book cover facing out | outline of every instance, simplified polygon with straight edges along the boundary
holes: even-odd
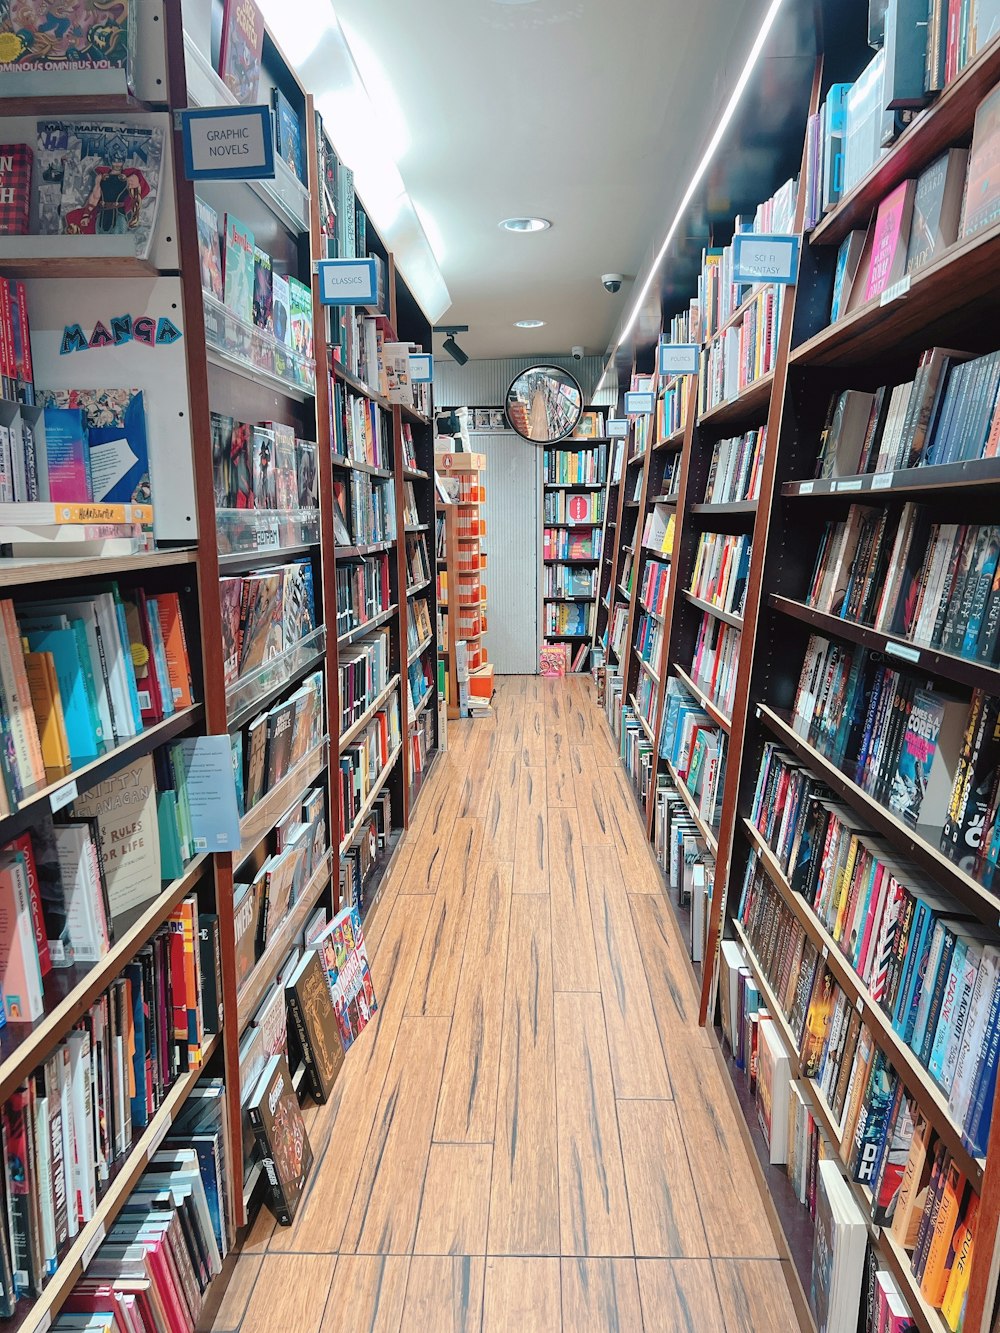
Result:
[[[993,224],[1000,216],[1000,86],[984,98],[977,109],[969,165],[962,233],[966,237],[974,234]]]
[[[273,1211],[279,1223],[288,1226],[293,1222],[313,1158],[311,1149],[285,1055],[277,1054],[270,1058],[248,1104],[248,1114],[254,1129],[264,1169],[270,1188]]]
[[[222,80],[240,103],[246,105],[254,103],[257,97],[263,47],[264,27],[263,16],[254,0],[225,0],[219,62],[219,72]]]
[[[876,219],[872,251],[864,298],[865,302],[873,300],[904,276],[907,250],[915,189],[915,181],[909,180],[902,183],[880,203]]]

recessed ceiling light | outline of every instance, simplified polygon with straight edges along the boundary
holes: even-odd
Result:
[[[523,233],[537,232],[549,229],[552,225],[550,221],[539,217],[514,217],[503,220],[499,225],[502,229],[514,232]]]
[[[545,321],[531,319],[527,320],[515,321],[515,327],[525,329],[532,329],[539,328],[544,326]]]

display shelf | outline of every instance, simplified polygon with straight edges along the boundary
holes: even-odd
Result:
[[[751,821],[745,818],[742,827],[756,858],[779,893],[857,1010],[912,1095],[916,1095],[930,1118],[936,1133],[945,1143],[963,1172],[977,1190],[981,1189],[984,1163],[970,1154],[963,1141],[961,1130],[951,1119],[947,1099],[911,1049],[901,1041],[889,1018],[878,1004],[817,915],[802,896],[794,892],[771,849]]]
[[[332,466],[344,470],[353,471],[384,479],[392,478],[394,473],[390,470],[373,465],[361,460],[356,460],[342,454],[332,454]]]
[[[277,931],[269,942],[238,993],[238,1026],[241,1034],[254,1015],[261,1001],[272,983],[278,968],[304,927],[309,916],[330,880],[333,866],[332,852],[328,848],[322,861],[304,887],[299,898],[290,908]]]
[[[639,670],[651,678],[658,686],[660,682],[659,676],[650,663],[643,658],[637,655],[637,662]]]
[[[430,525],[426,523],[419,523],[415,524],[406,524],[404,530],[406,534],[414,534],[428,531]]]
[[[985,489],[990,491],[1000,486],[1000,458],[988,458],[957,463],[920,467],[830,479],[809,479],[786,481],[781,486],[781,495],[798,498],[828,499],[832,496],[844,496],[851,499],[858,495],[877,497],[884,493],[888,496],[942,490]]]
[[[93,577],[106,578],[115,575],[138,577],[159,569],[197,564],[199,554],[195,548],[165,549],[131,555],[63,558],[5,558],[0,561],[0,589],[19,589],[25,586]]]
[[[401,677],[397,673],[392,678],[366,709],[364,713],[348,728],[339,734],[338,754],[343,754],[345,748],[358,737],[379,710],[399,686]]]
[[[392,770],[401,755],[403,747],[401,743],[395,747],[369,791],[350,829],[341,841],[339,851],[342,856],[359,832],[370,813],[376,799],[388,780]]]
[[[426,416],[407,404],[400,404],[401,414],[409,421],[416,424],[426,426],[432,425],[431,418]]]
[[[701,429],[714,431],[719,427],[728,427],[738,423],[749,422],[765,413],[769,407],[774,378],[773,370],[747,386],[734,397],[703,413],[698,420]]]
[[[1000,80],[1000,39],[994,37],[957,77],[940,92],[931,106],[921,113],[871,169],[816,226],[809,237],[812,245],[838,245],[850,231],[867,225],[879,202],[904,180],[915,175],[950,146],[966,141],[971,136],[977,105]]]
[[[367,935],[383,900],[384,892],[391,875],[402,841],[402,834],[394,833],[389,836],[386,846],[378,852],[372,865],[367,886],[366,900],[362,912],[362,931]],[[424,772],[425,779],[429,768],[438,753],[435,749],[428,757],[428,765]],[[420,791],[421,784],[418,778],[413,791],[413,800]]]
[[[234,729],[264,710],[290,685],[312,670],[323,665],[326,651],[326,628],[321,625],[287,649],[252,671],[238,677],[226,690],[226,703],[230,729]]]
[[[544,490],[596,491],[604,491],[606,483],[553,483],[545,482],[543,486]]]
[[[429,578],[406,587],[406,595],[407,599],[411,598],[430,586],[432,581]]]
[[[850,779],[830,760],[797,733],[786,718],[770,707],[758,705],[761,719],[765,727],[815,773],[876,831],[891,840],[896,851],[904,853],[985,923],[995,925],[1000,911],[1000,898],[946,857],[937,846],[940,830],[919,825],[912,829]]]
[[[403,472],[403,478],[410,480],[421,480],[425,481],[430,479],[428,473],[417,469],[413,469],[404,467]]]
[[[589,632],[584,634],[576,633],[559,633],[554,631],[552,632],[546,632],[544,637],[549,640],[553,639],[562,640],[589,640],[593,637]],[[463,636],[461,637],[468,638],[474,636]]]
[[[220,1042],[219,1036],[213,1035],[207,1040],[200,1067],[179,1076],[141,1134],[134,1138],[131,1151],[114,1166],[110,1179],[99,1198],[94,1215],[81,1229],[61,1259],[57,1270],[49,1279],[40,1296],[26,1306],[19,1303],[18,1312],[5,1326],[15,1333],[45,1333],[78,1281],[85,1273],[90,1261],[128,1199],[139,1178],[149,1165],[179,1111],[204,1073],[205,1067],[213,1057]]]
[[[205,310],[205,343],[208,360],[213,364],[300,401],[311,399],[315,394],[316,385],[315,362],[298,354],[265,330],[246,323],[208,292],[202,291],[202,298]]]
[[[432,700],[435,696],[435,690],[432,688],[427,691],[416,705],[410,723],[411,727],[415,724],[416,720],[427,708]]]
[[[407,666],[413,665],[431,645],[435,639],[432,634],[424,640],[418,647],[408,654],[407,661]],[[466,640],[478,636],[466,635],[459,636]]]
[[[392,411],[392,405],[387,398],[374,391],[362,380],[346,369],[339,361],[333,360],[330,365],[334,377],[357,395],[365,397],[376,403],[387,412]]]
[[[686,426],[674,431],[669,435],[655,442],[652,447],[655,452],[675,452],[681,449],[684,443],[686,431]]]
[[[336,547],[336,558],[341,561],[392,551],[396,545],[396,538],[392,539],[368,544]]]
[[[702,600],[686,589],[683,589],[683,596],[689,603],[698,609],[735,628],[742,630],[743,626],[743,617],[729,613],[709,602]]]
[[[634,695],[629,695],[629,702],[633,709],[636,719],[647,738],[654,747],[656,743],[655,736],[649,724],[640,711]]]
[[[64,1036],[119,973],[125,960],[130,959],[164,922],[181,900],[192,891],[208,867],[208,856],[200,855],[189,862],[182,876],[164,886],[154,899],[115,921],[117,937],[104,958],[93,964],[79,964],[69,968],[53,968],[43,980],[44,1013],[34,1022],[8,1022],[0,1033],[0,1102],[5,1101],[42,1061],[47,1051]]]
[[[945,652],[815,609],[793,599],[771,593],[768,604],[781,614],[806,624],[824,634],[840,637],[868,648],[908,668],[913,668],[974,689],[981,689],[993,695],[1000,695],[1000,667]]]
[[[157,106],[143,100],[128,89],[125,70],[110,68],[60,71],[58,75],[58,92],[53,92],[53,75],[47,71],[5,71],[5,85],[0,101],[0,117],[17,117],[27,114],[41,116],[99,116],[107,114],[152,112]]]
[[[217,509],[216,513],[220,564],[231,558],[264,555],[276,559],[284,558],[291,550],[312,548],[320,543],[320,517],[318,509],[279,510],[275,509]]]
[[[758,505],[756,500],[720,503],[697,503],[690,506],[688,512],[693,515],[710,517],[743,516],[752,517],[756,515]]]
[[[264,565],[312,557],[318,550],[319,542],[290,546],[284,546],[271,550],[264,549],[257,551],[236,552],[219,556],[219,568],[221,574],[230,575],[255,571]]]
[[[394,604],[374,617],[360,625],[338,636],[337,642],[338,648],[351,644],[364,637],[369,633],[391,620],[398,612],[398,605]]]
[[[234,857],[234,869],[238,870],[249,857],[260,842],[274,827],[283,814],[290,809],[300,795],[315,783],[327,767],[330,747],[329,737],[325,739],[306,755],[242,817],[240,822],[241,850]]]
[[[691,817],[695,823],[701,837],[712,856],[717,858],[718,852],[718,829],[712,827],[702,818],[694,798],[688,790],[685,782],[681,779],[672,763],[664,758],[663,763],[674,785],[685,804]]]
[[[697,685],[686,670],[674,662],[669,666],[672,672],[695,698],[704,710],[712,719],[727,735],[731,732],[732,724],[732,718],[721,709],[708,695],[702,688]]]
[[[593,596],[586,595],[564,596],[544,595],[543,602],[570,603],[591,603],[597,599]]]
[[[160,272],[155,264],[137,255],[134,240],[130,246],[128,237],[85,235],[29,235],[25,236],[4,236],[2,253],[0,257],[0,274],[9,278],[86,279],[126,279],[147,278]]]

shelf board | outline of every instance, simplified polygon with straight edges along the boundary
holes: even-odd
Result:
[[[419,412],[408,404],[398,404],[404,417],[417,424],[429,427],[432,423],[431,419]]]
[[[722,730],[729,734],[732,726],[732,720],[694,681],[688,673],[676,663],[672,663],[671,668],[676,677],[683,683],[685,687],[697,700],[703,709]]]
[[[765,412],[769,405],[774,375],[773,370],[749,385],[733,398],[714,407],[700,416],[698,425],[704,429],[713,429],[720,426],[728,426],[734,422],[749,421]]]
[[[637,660],[640,670],[648,676],[659,686],[660,678],[650,663],[637,654]]]
[[[596,519],[596,520],[578,523],[562,523],[545,520],[544,524],[544,528],[572,530],[589,529],[599,531],[603,524],[603,519]]]
[[[94,1216],[82,1227],[39,1297],[19,1308],[9,1325],[20,1333],[41,1333],[48,1328],[67,1297],[85,1272],[87,1264],[130,1196],[140,1176],[146,1169],[177,1114],[202,1076],[220,1041],[220,1036],[214,1035],[207,1040],[201,1064],[197,1068],[179,1076],[141,1134],[133,1142],[131,1151],[112,1168],[114,1174],[98,1201]]]
[[[331,364],[333,376],[355,393],[367,398],[376,403],[387,412],[391,412],[392,406],[388,399],[374,391],[363,381],[351,373],[338,361],[332,359]]]
[[[367,544],[335,547],[335,560],[356,557],[362,557],[385,552],[392,550],[396,544],[396,539],[391,539],[380,542]]]
[[[112,575],[141,576],[152,570],[170,567],[197,564],[199,554],[195,548],[182,548],[174,550],[161,550],[133,555],[62,558],[22,558],[0,559],[0,588],[12,588],[16,590],[28,585],[89,577],[105,578]]]
[[[693,504],[688,511],[692,514],[717,517],[732,516],[751,516],[756,515],[758,503],[755,499],[735,502],[713,502]]]
[[[190,862],[181,877],[164,885],[157,896],[116,922],[117,937],[108,953],[98,963],[77,965],[71,968],[53,968],[43,980],[45,1012],[35,1022],[17,1023],[9,1022],[0,1034],[0,1100],[5,1100],[65,1034],[120,972],[126,961],[132,958],[170,914],[181,900],[189,894],[208,866],[208,856],[200,855]]]
[[[431,585],[431,578],[427,579],[409,586],[406,589],[406,597],[411,598]]]
[[[147,279],[151,276],[159,276],[161,272],[150,260],[138,258],[135,253],[122,253],[122,237],[32,235],[19,237],[9,236],[4,238],[3,252],[0,256],[0,275],[14,279],[46,278],[51,279]]]
[[[418,646],[413,652],[408,654],[407,663],[408,667],[417,661],[433,642],[433,635],[431,635]],[[480,636],[474,636],[464,635],[459,637],[467,639]]]
[[[410,480],[430,480],[430,474],[421,470],[404,467],[403,472],[404,478]]]
[[[274,564],[275,562],[310,556],[321,547],[318,541],[313,543],[303,543],[298,545],[224,554],[218,556],[219,569],[228,574],[251,571],[262,565]]]
[[[345,748],[353,742],[399,685],[401,677],[397,673],[368,706],[360,717],[342,732],[338,739],[338,753],[342,754]]]
[[[933,104],[907,127],[892,147],[816,226],[810,237],[812,245],[836,245],[853,229],[866,226],[877,205],[902,181],[917,174],[947,148],[968,138],[972,132],[976,110],[980,101],[1000,80],[1000,39],[994,38],[937,97]]]
[[[329,741],[325,739],[307,754],[269,791],[241,818],[241,851],[234,855],[234,870],[238,871],[261,840],[270,832],[281,817],[293,804],[298,796],[315,783],[327,766]]]
[[[631,601],[631,590],[620,583],[616,585],[616,593],[620,595],[624,601]]]
[[[311,402],[315,399],[315,386],[305,386],[277,375],[261,367],[252,366],[210,343],[206,343],[206,357],[208,362],[218,368],[265,387],[294,400],[304,403]]]
[[[417,718],[426,710],[435,694],[435,690],[432,688],[427,690],[420,702],[416,705],[410,721],[411,727],[415,723]]]
[[[936,1132],[945,1142],[964,1173],[977,1191],[981,1190],[984,1163],[972,1157],[963,1143],[961,1130],[953,1122],[949,1112],[947,1099],[912,1050],[902,1043],[889,1018],[878,1004],[813,909],[803,897],[793,891],[772,850],[749,819],[743,819],[742,827],[761,865],[791,911],[863,1018],[879,1045],[888,1056],[910,1092],[918,1094],[920,1103],[931,1119]]]
[[[692,593],[685,589],[682,593],[688,602],[700,610],[742,631],[743,625],[743,620],[742,616],[732,614],[712,604],[697,597]]]
[[[942,853],[937,844],[941,830],[919,825],[913,830],[843,773],[836,765],[796,732],[786,718],[768,706],[759,705],[761,719],[766,727],[853,809],[865,819],[874,830],[889,839],[895,848],[911,859],[984,922],[995,926],[1000,908],[1000,897],[985,887]]]
[[[147,113],[157,109],[154,105],[136,97],[127,90],[125,73],[122,69],[62,71],[57,76],[60,92],[52,92],[53,75],[48,71],[8,72],[6,85],[12,95],[0,97],[0,116],[7,117],[25,116],[60,117],[64,118],[82,115],[90,117],[119,113]],[[21,91],[14,93],[13,89],[19,86]]]
[[[678,502],[679,496],[673,495],[661,494],[650,499],[649,503],[654,505],[659,504],[676,506]]]
[[[350,829],[341,842],[339,850],[341,855],[345,852],[367,818],[376,799],[388,780],[391,772],[402,752],[402,743],[393,750],[375,782],[372,786],[361,808]]]
[[[893,495],[952,489],[1000,488],[1000,458],[989,458],[956,463],[920,467],[831,479],[806,479],[782,483],[781,494],[788,497],[826,499],[832,496],[845,495],[852,500],[861,493],[877,498],[885,493]]]
[[[425,523],[417,523],[415,524],[406,524],[404,530],[406,534],[412,534],[424,532],[429,530],[430,525]]]
[[[238,1031],[242,1033],[253,1016],[266,991],[270,986],[278,968],[292,947],[296,937],[304,927],[308,917],[331,878],[333,866],[332,854],[328,848],[322,861],[304,887],[299,899],[293,904],[238,992],[237,999],[237,1012]]]
[[[987,306],[992,310],[1000,295],[1000,222],[952,245],[938,258],[913,275],[907,291],[884,305],[878,297],[815,334],[790,352],[790,365],[837,366],[871,365],[893,355],[902,356],[936,344],[954,345],[954,339],[984,318]]]
[[[345,646],[353,643],[373,630],[378,628],[389,620],[398,610],[398,604],[393,604],[377,616],[338,637],[337,641],[338,647]]]
[[[683,445],[686,432],[686,427],[680,427],[664,438],[655,442],[652,446],[653,452],[670,452],[679,450]]]
[[[311,634],[280,656],[252,672],[245,678],[239,678],[227,688],[227,701],[232,710],[228,717],[228,729],[233,731],[254,718],[312,671],[322,668],[326,659],[327,639],[324,626],[319,626]],[[260,687],[256,693],[249,693],[255,681]],[[274,674],[269,675],[267,668]]]
[[[108,749],[105,754],[61,776],[27,792],[18,807],[0,821],[0,841],[5,843],[36,824],[41,805],[51,805],[55,797],[57,810],[67,803],[59,800],[64,788],[74,782],[81,794],[109,777],[119,769],[144,757],[157,748],[185,732],[203,718],[202,704],[195,704],[190,707],[178,710],[170,717],[149,726],[137,736],[131,737]]]
[[[701,837],[713,857],[718,857],[718,830],[712,828],[702,817],[698,810],[694,798],[670,761],[664,758],[663,762],[690,815],[699,831]]]
[[[549,490],[559,490],[600,491],[605,490],[606,482],[588,483],[581,482],[571,483],[557,483],[545,482],[542,489]]]
[[[636,701],[635,694],[629,695],[629,702],[633,708],[636,720],[640,726],[650,743],[655,746],[655,737],[652,729],[640,710]]]
[[[973,689],[980,688],[993,695],[1000,695],[1000,668],[995,666],[923,646],[873,628],[815,609],[795,600],[772,594],[769,598],[769,605],[782,614],[811,626],[823,633],[833,635],[867,647],[907,667],[930,673]]]
[[[602,557],[557,557],[544,559],[543,563],[548,565],[561,564],[600,564]]]
[[[332,459],[333,466],[345,470],[349,470],[384,479],[390,479],[394,475],[392,471],[360,460],[355,460],[345,455],[333,454]]]
[[[589,603],[597,600],[596,595],[585,595],[563,596],[546,595],[542,598],[544,602],[569,603],[578,603],[576,602]]]

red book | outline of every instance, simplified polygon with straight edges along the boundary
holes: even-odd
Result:
[[[904,181],[881,202],[877,213],[872,251],[864,299],[866,303],[880,296],[885,291],[905,275],[906,257],[916,184],[914,180]]]
[[[255,0],[225,0],[220,51],[219,73],[223,81],[241,104],[253,104],[257,99],[265,23]]]
[[[2,850],[17,852],[23,854],[28,883],[30,899],[31,914],[41,973],[43,977],[51,971],[52,963],[44,920],[38,880],[37,867],[30,833],[26,833],[8,843]]]
[[[33,155],[31,148],[26,144],[0,145],[0,235],[28,235]]]

